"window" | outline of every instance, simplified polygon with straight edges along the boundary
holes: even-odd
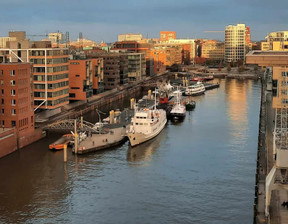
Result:
[[[16,82],[15,80],[10,80],[10,84],[11,86],[15,86]]]
[[[2,76],[3,76],[4,73],[3,70],[0,70],[1,77]]]
[[[4,89],[2,89],[1,92],[2,95],[4,95]]]
[[[16,90],[12,89],[11,92],[11,96],[15,96],[16,92]]]
[[[11,76],[15,76],[15,70],[11,70],[10,73]]]
[[[4,99],[1,99],[1,104],[4,104]]]
[[[16,121],[11,121],[12,127],[15,127],[16,125]]]
[[[11,100],[11,105],[15,106],[16,104],[16,100],[14,99]]]
[[[2,121],[2,127],[6,126],[5,125],[5,121],[3,119]]]
[[[16,115],[16,109],[12,109],[11,112],[12,115]]]
[[[5,112],[3,108],[2,110],[2,114],[4,115],[4,111]]]
[[[4,85],[4,80],[1,80],[1,85]]]

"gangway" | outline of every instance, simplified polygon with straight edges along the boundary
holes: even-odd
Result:
[[[62,120],[54,122],[52,124],[46,125],[44,128],[43,126],[43,130],[54,131],[74,131],[75,125],[75,119],[64,119],[66,120]],[[76,120],[77,130],[79,132],[97,132],[97,129],[94,124],[91,123],[82,119],[78,119]]]

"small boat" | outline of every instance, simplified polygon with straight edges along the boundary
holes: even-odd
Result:
[[[203,77],[194,77],[189,80],[196,82],[200,81],[201,82],[205,80]]]
[[[214,79],[214,76],[213,75],[209,75],[204,77],[204,81],[209,81]]]
[[[196,84],[186,87],[185,94],[185,95],[189,96],[198,95],[204,94],[205,90],[205,86],[202,84],[204,83],[198,82]]]
[[[52,150],[60,150],[64,149],[64,145],[68,145],[70,141],[72,141],[74,137],[73,134],[66,134],[64,135],[56,141],[53,143],[49,145],[49,149]]]
[[[192,100],[188,100],[190,101],[186,101],[186,105],[184,106],[186,106],[186,110],[189,111],[194,109],[196,105],[196,102]]]
[[[178,90],[174,92],[176,92],[176,99],[175,103],[174,103],[171,111],[170,112],[170,117],[173,119],[183,119],[186,115],[186,108],[181,101],[180,98],[182,94],[182,92]]]

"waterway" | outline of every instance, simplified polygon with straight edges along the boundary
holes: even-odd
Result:
[[[69,153],[67,165],[63,164],[63,152],[52,152],[48,150],[48,145],[59,136],[51,133],[44,139],[0,160],[0,223],[97,223],[102,224],[158,223],[185,223],[240,224],[253,222],[253,208],[257,145],[260,102],[260,81],[245,80],[224,80],[215,80],[220,82],[220,88],[208,91],[202,96],[195,97],[196,107],[194,111],[188,112],[184,122],[169,122],[159,136],[148,142],[133,148],[127,143],[113,149],[81,156],[75,156]],[[95,119],[96,114],[92,112],[85,117],[91,120]]]

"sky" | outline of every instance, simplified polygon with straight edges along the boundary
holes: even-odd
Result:
[[[8,36],[8,31],[26,31],[26,35],[45,35],[46,33],[59,31],[65,33],[67,30],[70,34],[70,39],[76,40],[81,31],[84,37],[95,41],[116,42],[118,34],[125,33],[141,33],[143,37],[158,38],[160,30],[176,31],[177,38],[202,38],[224,40],[224,33],[207,33],[203,31],[224,31],[226,26],[230,24],[244,23],[251,28],[251,39],[254,41],[263,40],[268,33],[281,30],[288,30],[288,0],[175,0],[0,0],[0,36]],[[32,39],[37,37],[27,36]]]

